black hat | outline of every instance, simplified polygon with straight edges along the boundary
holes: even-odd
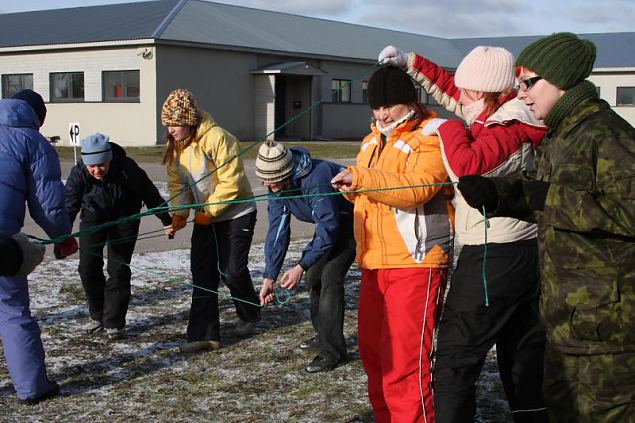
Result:
[[[388,65],[381,67],[373,73],[368,83],[368,97],[370,108],[375,109],[381,106],[387,106],[399,104],[407,104],[418,100],[413,83],[409,75],[403,69],[394,66]]]
[[[36,114],[42,127],[46,116],[47,110],[41,95],[34,91],[29,89],[24,89],[15,94],[12,98],[22,100],[28,103],[32,108]]]

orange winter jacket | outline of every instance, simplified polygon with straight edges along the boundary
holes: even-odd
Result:
[[[451,202],[453,191],[450,185],[417,187],[423,185],[440,183],[449,181],[442,159],[439,141],[436,135],[439,120],[433,116],[424,120],[420,118],[411,119],[398,126],[382,147],[382,135],[373,124],[372,133],[363,139],[356,165],[349,168],[353,175],[352,190],[378,189],[405,186],[410,188],[380,190],[346,196],[354,202],[354,231],[357,244],[357,262],[362,269],[429,267],[434,268],[448,268],[451,264],[453,237],[454,211]]]

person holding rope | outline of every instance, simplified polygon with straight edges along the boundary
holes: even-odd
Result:
[[[272,141],[261,144],[256,161],[256,174],[270,193],[268,205],[269,227],[265,242],[265,273],[260,295],[261,305],[274,301],[273,287],[284,261],[290,240],[290,217],[294,216],[301,221],[315,223],[315,233],[312,240],[307,244],[298,263],[284,273],[281,279],[281,288],[291,289],[298,285],[302,276],[306,272],[305,279],[309,288],[311,320],[316,336],[299,344],[301,349],[318,349],[319,353],[306,367],[307,372],[312,373],[330,370],[347,361],[347,351],[343,333],[345,305],[344,286],[346,275],[355,257],[355,243],[353,235],[353,216],[351,203],[339,195],[322,195],[335,192],[329,181],[344,168],[336,163],[311,158],[308,150],[302,147],[287,148],[284,144]],[[304,198],[285,198],[300,195]]]
[[[190,353],[202,350],[215,350],[220,348],[220,322],[218,296],[217,292],[221,278],[230,290],[239,319],[235,332],[238,336],[247,336],[255,331],[255,324],[260,318],[259,298],[253,286],[249,270],[247,266],[256,219],[256,209],[250,184],[246,176],[242,160],[239,156],[240,148],[239,141],[230,133],[218,125],[209,113],[199,109],[194,96],[189,90],[177,89],[170,94],[162,106],[161,122],[167,129],[167,146],[163,162],[167,165],[168,183],[171,196],[171,204],[175,209],[172,218],[172,232],[185,228],[191,208],[195,208],[194,226],[191,241],[191,269],[194,287],[187,331],[187,343],[181,347],[182,352]],[[232,204],[224,203],[232,200],[248,200]]]
[[[373,73],[368,82],[368,96],[375,120],[371,127],[372,132],[362,142],[356,165],[336,175],[331,182],[343,192],[360,190],[365,192],[348,194],[348,198],[354,202],[354,231],[357,244],[357,262],[362,271],[362,278],[359,302],[358,340],[360,356],[368,378],[368,393],[377,422],[433,422],[434,414],[431,370],[434,334],[440,313],[453,250],[453,221],[452,192],[443,163],[436,128],[441,122],[418,101],[412,80],[402,69],[392,66],[383,66]]]
[[[469,205],[491,216],[509,216],[538,223],[541,280],[542,286],[540,308],[547,334],[544,374],[544,391],[549,419],[553,422],[633,422],[635,412],[635,129],[598,96],[595,84],[585,79],[591,74],[596,56],[596,47],[592,42],[570,33],[557,33],[539,39],[524,49],[516,61],[520,90],[518,96],[550,129],[537,154],[535,177],[507,179],[470,175],[461,177],[458,186]]]
[[[546,412],[542,391],[542,373],[545,339],[545,331],[538,312],[539,290],[537,229],[535,224],[505,217],[488,219],[487,240],[482,215],[466,203],[460,191],[455,191],[457,240],[462,246],[456,269],[452,276],[439,331],[434,369],[437,422],[458,422],[473,421],[476,411],[476,384],[488,353],[495,344],[500,377],[515,422],[545,422]],[[379,61],[396,64],[404,68],[439,104],[466,120],[450,119],[438,127],[446,169],[454,182],[464,175],[477,173],[488,176],[515,177],[534,171],[534,148],[539,145],[547,129],[516,96],[513,54],[500,47],[478,46],[462,59],[454,75],[424,57],[414,53],[407,54],[389,45],[379,54]],[[486,259],[486,269],[483,275],[483,264]]]
[[[144,170],[131,158],[127,156],[123,148],[110,140],[108,136],[97,133],[88,136],[81,141],[81,159],[71,170],[66,183],[66,205],[71,224],[80,212],[80,253],[78,269],[88,304],[91,322],[86,327],[87,334],[95,334],[105,331],[107,336],[114,339],[122,336],[131,295],[131,273],[130,264],[139,232],[140,220],[136,219],[99,229],[100,225],[139,213],[144,202],[149,209],[161,206],[166,203]],[[171,234],[171,218],[167,211],[154,213],[162,223],[165,234]],[[107,246],[107,280],[104,274],[104,246]]]
[[[12,238],[19,243],[24,254],[22,262],[40,262],[43,250],[31,246],[20,231],[23,224],[27,205],[31,216],[52,240],[56,240],[54,250],[56,258],[60,259],[77,252],[77,244],[74,238],[69,236],[71,229],[64,203],[64,187],[62,183],[59,159],[54,149],[39,132],[46,113],[46,109],[40,96],[34,93],[39,116],[31,104],[21,99],[0,99],[0,192],[0,239]],[[31,313],[26,267],[20,267],[13,276],[0,276],[0,333],[9,373],[18,396],[23,403],[31,405],[59,394],[59,385],[47,377],[44,352],[39,325]]]

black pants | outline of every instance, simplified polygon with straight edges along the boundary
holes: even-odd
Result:
[[[259,298],[254,289],[247,264],[256,220],[256,211],[235,219],[213,223],[208,226],[194,224],[191,242],[191,269],[194,286],[187,333],[187,342],[206,340],[220,341],[220,328],[218,295],[208,290],[217,291],[221,277],[230,290],[238,317],[244,321],[254,321],[260,318],[260,306],[255,306],[235,299],[245,300],[259,305]]]
[[[345,302],[344,295],[344,284],[347,272],[355,258],[355,250],[356,246],[351,225],[340,228],[340,233],[334,246],[322,257],[307,270],[305,277],[309,290],[311,303],[310,308],[312,324],[318,336],[320,348],[320,355],[326,358],[342,361],[348,357],[343,332]]]
[[[129,266],[135,246],[138,234],[140,221],[136,220],[100,230],[80,237],[79,243],[80,249],[78,270],[87,299],[91,318],[96,321],[101,321],[106,328],[124,328],[126,321],[126,316],[131,294],[130,283],[131,271]],[[105,244],[107,248],[107,267],[108,279],[106,279],[103,270],[104,261],[102,256]],[[86,230],[96,225],[81,221],[80,226],[80,231]]]
[[[496,343],[499,372],[515,422],[543,422],[547,420],[542,391],[545,333],[538,311],[539,285],[537,243],[535,239],[502,244],[488,244],[486,273],[488,285],[489,307],[485,307],[485,297],[482,276],[482,267],[484,246],[464,246],[460,254],[457,267],[450,284],[450,288],[438,331],[436,362],[433,369],[435,388],[435,413],[437,422],[470,422],[474,420],[476,405],[476,383],[489,350]]]

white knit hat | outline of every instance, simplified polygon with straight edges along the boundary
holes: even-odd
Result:
[[[292,152],[285,146],[281,143],[273,141],[267,141],[260,146],[255,164],[257,177],[266,182],[280,182],[292,175],[293,167]]]
[[[515,83],[514,58],[512,54],[504,48],[488,46],[476,46],[468,55],[463,58],[456,71],[455,76],[455,85],[459,88],[482,92],[503,92],[512,88]]]

